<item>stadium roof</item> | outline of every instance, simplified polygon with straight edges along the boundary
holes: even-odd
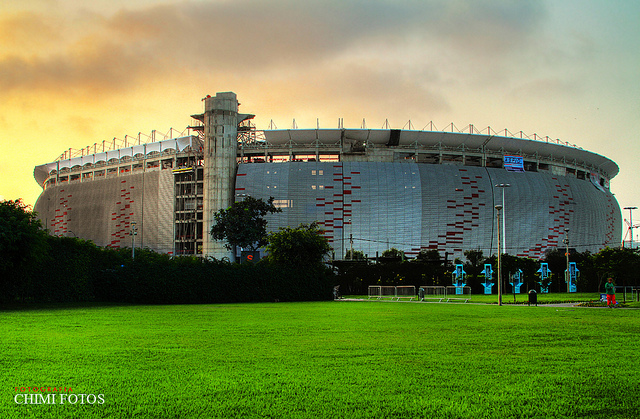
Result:
[[[39,184],[43,185],[51,171],[66,168],[81,167],[88,164],[95,164],[101,162],[105,163],[112,159],[120,159],[127,156],[132,158],[138,155],[146,156],[154,152],[162,152],[168,150],[174,150],[177,152],[181,152],[190,147],[200,147],[203,142],[194,136],[186,136],[182,137],[117,149],[67,159],[63,159],[58,161],[37,166],[34,169],[34,177]]]
[[[368,142],[378,145],[409,147],[413,145],[451,148],[451,149],[464,147],[471,150],[483,150],[517,155],[536,156],[557,160],[563,160],[567,163],[574,163],[599,170],[607,174],[610,180],[618,174],[619,168],[615,162],[606,157],[580,148],[549,141],[481,134],[455,133],[436,131],[399,130],[379,129],[287,129],[285,130],[265,130],[264,134],[267,142],[274,145],[283,144],[311,144],[315,143],[331,145],[339,143],[343,139],[357,141]],[[399,132],[399,137],[395,141],[391,140],[391,131]]]

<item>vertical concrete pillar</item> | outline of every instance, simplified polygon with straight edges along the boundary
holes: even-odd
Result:
[[[235,179],[237,163],[236,159],[237,153],[238,100],[235,93],[225,92],[205,99],[204,128],[204,173],[203,214],[204,220],[203,255],[218,258],[228,257],[233,260],[233,253],[226,249],[223,242],[212,240],[210,233],[213,222],[213,214],[221,209],[229,207],[234,202]]]

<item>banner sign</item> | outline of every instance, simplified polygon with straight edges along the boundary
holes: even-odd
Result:
[[[548,268],[548,264],[546,263],[541,263],[539,270],[536,272],[540,274],[540,281],[538,282],[540,285],[540,289],[541,293],[548,293],[548,287],[547,280],[551,272]],[[544,285],[547,284],[546,286]]]
[[[507,171],[516,172],[524,172],[524,161],[523,157],[519,156],[503,156],[503,163],[504,167]]]
[[[523,285],[521,276],[522,274],[522,270],[518,269],[515,274],[510,275],[511,282],[509,283],[512,285],[514,294],[519,294],[521,286]]]
[[[481,284],[484,286],[484,294],[491,294],[492,292],[493,283],[492,278],[492,274],[493,272],[491,264],[484,264],[484,269],[481,273],[485,275],[485,282]]]
[[[246,251],[242,250],[241,253],[241,263],[257,263],[260,259],[260,252],[258,251]]]
[[[569,273],[568,277],[569,283],[569,292],[575,292],[577,291],[576,284],[577,278],[579,274],[579,269],[577,269],[577,267],[576,262],[570,262],[569,267]],[[565,269],[565,278],[567,273]]]
[[[466,284],[464,281],[464,277],[466,273],[463,268],[463,264],[456,264],[456,266],[455,270],[452,275],[453,277],[453,284],[456,288],[456,294],[463,294],[463,288]]]

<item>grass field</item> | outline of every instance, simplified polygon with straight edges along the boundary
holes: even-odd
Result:
[[[0,418],[209,418],[213,417],[388,418],[520,418],[640,418],[640,310],[472,304],[337,302],[169,306],[82,306],[0,311],[2,380]],[[103,395],[104,404],[15,404],[16,387],[57,387],[71,387],[74,394]]]
[[[593,302],[592,305],[596,305],[600,297],[600,293],[545,293],[547,294],[538,293],[537,296],[538,303],[542,305],[554,303],[570,303]],[[640,301],[637,301],[638,297],[629,293],[624,297],[622,293],[617,293],[616,296],[618,304],[627,308],[640,308]],[[502,298],[503,304],[528,304],[529,297],[527,293],[523,292],[514,296],[513,294],[503,294]],[[485,295],[483,294],[471,294],[469,302],[475,303],[492,304],[497,304],[498,298],[496,294]],[[343,298],[368,300],[368,295],[348,295]],[[606,303],[602,303],[601,306],[606,306]],[[460,297],[455,295],[451,295],[451,297]]]

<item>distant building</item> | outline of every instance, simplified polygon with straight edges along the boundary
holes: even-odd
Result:
[[[176,255],[191,254],[220,258],[234,256],[209,235],[214,212],[248,196],[266,199],[272,196],[283,212],[268,216],[270,230],[316,221],[322,226],[339,260],[352,247],[372,257],[393,246],[411,256],[423,249],[434,249],[458,258],[467,249],[482,249],[487,256],[497,252],[496,213],[494,206],[504,204],[506,253],[541,258],[547,249],[561,246],[567,228],[572,248],[594,251],[620,243],[622,225],[620,208],[608,185],[618,172],[618,165],[606,157],[544,137],[524,138],[493,132],[480,133],[472,126],[455,132],[384,129],[311,129],[257,130],[249,123],[254,115],[238,113],[236,94],[228,92],[205,98],[204,113],[191,116],[198,122],[188,130],[189,134],[166,139],[131,139],[126,143],[94,145],[74,154],[71,150],[54,162],[35,167],[34,176],[44,189],[34,208],[52,234],[81,237],[102,246],[130,247],[132,222],[137,226],[136,246]]]

